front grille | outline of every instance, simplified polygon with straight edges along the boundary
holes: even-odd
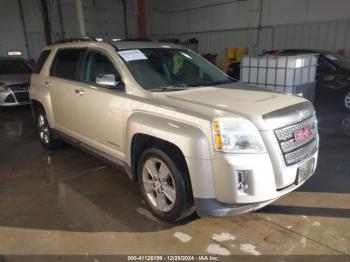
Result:
[[[15,95],[17,102],[22,103],[30,102],[29,101],[29,93],[27,92],[17,92],[19,93],[15,93]]]
[[[312,126],[314,123],[315,122],[313,117],[312,117],[296,124],[279,129],[275,131],[275,132],[277,136],[278,140],[283,141],[281,140],[286,140],[294,137],[294,133],[299,130],[308,126]]]
[[[288,165],[289,165],[300,162],[301,161],[309,156],[315,152],[317,148],[317,141],[314,139],[312,142],[303,147],[285,155],[285,160],[287,164]]]
[[[6,86],[11,89],[13,92],[20,91],[28,91],[29,87],[29,83],[25,83],[21,84],[17,84],[11,85]]]
[[[280,146],[286,165],[292,165],[297,163],[301,161],[309,156],[313,154],[317,151],[318,143],[317,125],[314,117],[311,117],[300,122],[274,131]],[[301,141],[295,141],[295,133],[300,130],[301,130],[307,127],[311,127],[312,133],[309,137]]]

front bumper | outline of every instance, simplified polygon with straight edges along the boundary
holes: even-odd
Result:
[[[198,216],[203,217],[223,217],[233,215],[237,215],[255,211],[262,208],[276,200],[276,199],[259,203],[248,204],[238,205],[240,204],[233,205],[222,203],[214,199],[206,199],[196,198],[195,201],[196,208]]]
[[[0,92],[0,107],[9,107],[13,106],[26,105],[30,104],[29,95],[29,91],[20,91],[14,92],[11,90],[7,91],[9,92]]]
[[[217,217],[240,214],[257,210],[267,205],[290,192],[295,190],[307,181],[314,173],[316,168],[318,156],[317,152],[295,165],[291,166],[283,166],[283,170],[277,170],[273,160],[271,160],[269,154],[244,154],[240,155],[228,154],[217,154],[214,160],[207,160],[201,164],[206,168],[206,177],[209,172],[212,179],[212,187],[207,183],[201,181],[201,184],[196,184],[196,189],[194,192],[194,198],[197,212],[199,216],[213,216]],[[249,176],[247,181],[249,182],[249,191],[243,193],[238,190],[237,171],[249,170]],[[298,182],[298,169],[313,158],[315,162],[311,173],[304,181]],[[282,175],[288,182],[283,188],[277,186]],[[190,175],[192,171],[192,166],[199,166],[199,162],[195,165],[191,164],[189,166]],[[199,170],[202,177],[204,170]]]

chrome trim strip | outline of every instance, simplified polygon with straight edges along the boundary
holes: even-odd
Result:
[[[313,135],[301,142],[295,142],[294,139],[288,140],[290,141],[282,142],[280,145],[282,149],[283,153],[288,153],[294,151],[296,149],[305,145],[311,141],[315,139],[316,135],[315,131],[313,134]]]
[[[317,125],[315,117],[311,117],[300,122],[275,130],[274,131],[278,144],[279,142],[281,152],[287,166],[293,165],[298,163],[311,154],[317,151],[318,147],[318,140]],[[305,140],[298,142],[295,141],[294,136],[295,132],[309,126],[311,126],[313,134]]]
[[[301,103],[300,103],[287,107],[268,113],[262,116],[262,117],[268,126],[272,129],[277,129],[283,127],[292,125],[292,124],[300,122],[309,117],[313,116],[314,112],[314,108],[311,102],[306,101]]]
[[[285,155],[285,160],[287,164],[287,165],[291,165],[297,163],[310,156],[314,154],[317,150],[317,140],[315,140],[313,141],[307,145],[299,149]]]
[[[284,141],[294,138],[294,133],[299,130],[306,127],[311,126],[315,131],[315,119],[312,117],[308,119],[306,119],[298,123],[289,125],[289,126],[279,129],[275,130],[276,135],[279,141]]]

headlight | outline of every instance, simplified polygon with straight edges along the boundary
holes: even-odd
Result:
[[[212,122],[212,128],[214,141],[215,145],[215,149],[218,151],[230,153],[262,153],[266,152],[266,149],[262,139],[256,127],[249,121],[244,119],[234,118],[220,118],[222,119],[217,119]]]
[[[0,83],[0,92],[8,92],[8,89],[5,85],[5,84]]]

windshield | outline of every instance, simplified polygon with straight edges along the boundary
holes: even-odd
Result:
[[[212,85],[218,85],[234,81],[221,71],[204,59],[193,52],[188,50],[161,48],[151,48],[149,49],[138,49],[119,51],[118,53],[125,62],[133,76],[140,86],[147,90],[154,91],[162,91],[168,89],[177,89],[181,90],[193,87],[198,87]]]
[[[19,60],[0,60],[0,75],[22,74],[28,74],[32,73],[32,69],[24,62]]]
[[[339,67],[343,69],[345,69],[350,70],[350,61],[346,58],[337,54],[328,54],[325,56],[329,59]]]

